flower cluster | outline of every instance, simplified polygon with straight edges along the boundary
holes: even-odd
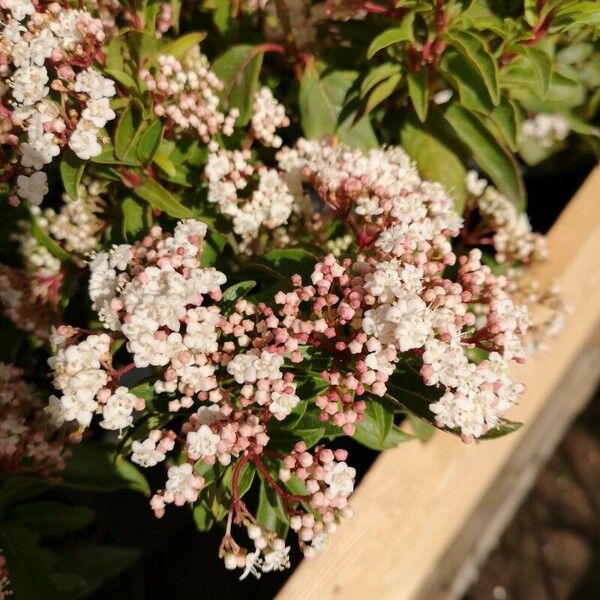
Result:
[[[571,129],[569,122],[562,114],[550,114],[540,113],[531,118],[526,120],[522,125],[521,130],[521,138],[524,140],[532,140],[538,145],[543,148],[548,148],[558,142],[565,140],[570,133]]]
[[[45,400],[41,393],[22,379],[22,371],[12,365],[0,363],[0,469],[3,474],[12,473],[36,473],[46,477],[51,476],[64,468],[66,455],[64,444],[64,436],[53,427],[45,411]]]
[[[276,134],[277,129],[289,126],[290,122],[285,112],[285,107],[274,98],[270,88],[263,87],[256,93],[253,105],[253,111],[251,120],[252,130],[256,138],[266,146],[278,148],[282,145],[282,138]]]
[[[220,212],[232,219],[234,232],[242,238],[242,250],[251,251],[253,242],[262,231],[275,229],[287,223],[295,205],[295,199],[281,171],[252,163],[250,150],[234,151],[220,149],[210,153],[204,174],[208,181],[208,200],[218,206]]]
[[[284,421],[300,403],[293,371],[288,366],[303,362],[299,340],[271,308],[241,300],[225,311],[222,306],[225,275],[214,269],[200,266],[206,226],[199,221],[181,221],[170,236],[156,226],[136,245],[121,245],[96,255],[90,265],[89,297],[109,333],[92,333],[65,326],[59,327],[55,339],[56,351],[49,361],[60,397],[51,397],[49,411],[55,423],[75,421],[81,427],[87,427],[96,413],[102,416],[99,425],[108,430],[126,430],[146,407],[136,388],[127,388],[122,377],[153,372],[147,385],[166,400],[167,412],[185,417],[174,429],[153,429],[145,438],[132,441],[132,461],[144,467],[153,467],[177,451],[187,459],[168,467],[165,487],[154,495],[150,504],[159,518],[167,505],[198,501],[206,481],[196,465],[225,468],[235,461],[231,518],[240,523],[256,521],[236,493],[241,468],[250,461],[292,512],[291,502],[309,502],[318,518],[312,520],[313,536],[334,530],[335,522],[348,513],[345,502],[353,487],[343,482],[354,477],[353,470],[344,471],[323,448],[308,464],[305,447],[296,446],[298,458],[275,455],[292,472],[307,486],[306,498],[290,494],[271,475],[263,459],[270,438],[267,429],[269,420]],[[116,368],[110,347],[121,339],[132,361]],[[274,557],[264,557],[263,570],[274,569]],[[304,530],[302,544],[312,540]],[[346,456],[338,453],[336,459],[343,462]],[[268,547],[278,552],[279,543]]]
[[[67,145],[80,159],[88,159],[101,153],[100,130],[116,116],[108,101],[115,93],[115,83],[91,67],[105,38],[102,22],[83,10],[66,9],[57,3],[43,3],[37,8],[32,2],[5,0],[0,3],[0,15],[4,24],[0,32],[0,77],[10,90],[9,102],[0,104],[0,112],[13,126],[2,134],[2,143],[14,148],[21,164],[10,162],[4,167],[3,181],[16,181],[16,194],[10,198],[14,205],[22,198],[38,206],[48,191],[47,177],[43,170]]]
[[[232,134],[235,121],[239,115],[238,109],[232,108],[227,115],[219,110],[219,93],[224,85],[211,69],[207,57],[197,47],[188,52],[182,62],[170,55],[160,55],[157,60],[157,66],[155,72],[144,70],[139,73],[153,97],[155,114],[166,119],[168,133],[192,133],[200,138],[203,142],[208,143],[219,133],[228,136]]]
[[[467,175],[467,188],[472,197],[471,208],[477,210],[481,219],[480,223],[471,227],[468,233],[468,240],[476,245],[484,244],[490,238],[496,253],[495,257],[498,262],[502,263],[507,262],[529,263],[544,260],[547,256],[546,239],[540,234],[533,232],[527,214],[518,211],[513,202],[489,184],[484,179],[480,179],[475,171],[470,171]]]

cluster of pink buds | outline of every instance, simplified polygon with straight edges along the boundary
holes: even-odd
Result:
[[[86,11],[66,8],[57,3],[16,2],[4,0],[0,3],[0,16],[3,26],[0,32],[0,80],[11,90],[7,101],[0,101],[0,115],[12,125],[0,135],[2,144],[13,148],[18,161],[10,160],[10,156],[3,157],[4,168],[0,173],[0,182],[16,182],[16,195],[10,196],[11,203],[18,204],[23,199],[38,206],[48,191],[47,177],[42,169],[68,146],[79,158],[86,160],[101,153],[100,130],[109,121],[116,117],[108,102],[115,93],[115,84],[91,67],[100,54],[105,35],[101,22]]]
[[[43,395],[23,379],[21,370],[9,364],[0,363],[0,470],[3,474],[14,473],[33,473],[48,477],[56,475],[65,465],[66,451],[64,446],[65,440],[64,432],[59,432],[51,423],[44,409],[45,405]]]
[[[207,57],[197,47],[188,52],[182,62],[170,55],[159,55],[155,72],[143,70],[140,74],[153,98],[155,115],[166,118],[167,128],[167,135],[186,133],[192,133],[200,138],[203,142],[208,143],[219,133],[228,136],[232,134],[235,122],[240,112],[234,108],[227,115],[219,110],[219,93],[224,85],[211,69]]]

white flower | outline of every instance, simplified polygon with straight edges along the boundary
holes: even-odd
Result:
[[[27,16],[34,14],[35,8],[31,0],[3,0],[2,5],[4,8],[10,11],[14,19],[18,21],[22,21]]]
[[[290,561],[289,557],[290,547],[288,546],[281,550],[273,550],[265,554],[261,567],[263,572],[282,571],[290,567]]]
[[[284,420],[293,410],[300,401],[299,397],[294,394],[288,394],[275,391],[271,393],[271,402],[269,405],[269,410],[275,417],[279,421]]]
[[[69,140],[68,145],[80,159],[87,160],[102,153],[102,147],[98,140],[98,130],[91,122],[84,120],[80,120],[77,125]]]
[[[82,113],[82,118],[91,122],[98,129],[103,127],[109,121],[115,118],[116,114],[110,107],[109,103],[109,99],[105,97],[103,97],[96,99],[90,99]]]
[[[324,481],[328,486],[326,491],[326,495],[332,498],[340,497],[347,497],[354,491],[354,480],[356,475],[356,471],[354,468],[350,467],[344,462],[339,462],[334,465],[333,468],[326,472],[324,477]]]
[[[237,354],[227,365],[227,372],[232,375],[238,384],[249,383],[253,383],[257,380],[256,369],[256,365],[258,357],[252,354],[247,353],[245,354]]]
[[[118,245],[114,245],[109,252],[109,266],[114,269],[115,268],[122,271],[126,270],[129,263],[133,258],[132,246],[128,244],[122,244]]]
[[[245,567],[243,572],[239,579],[241,581],[247,578],[250,574],[254,575],[258,580],[261,574],[258,569],[261,563],[260,556],[261,551],[258,549],[253,552],[247,554],[245,558]]]
[[[79,73],[76,78],[74,87],[75,91],[88,94],[91,98],[96,100],[104,97],[109,98],[116,94],[115,83],[110,79],[104,77],[99,73],[90,67],[86,70]]]
[[[158,450],[157,450],[155,442],[151,439],[147,439],[142,442],[136,441],[132,442],[132,453],[131,460],[135,463],[145,468],[154,466],[165,459],[165,454]]]
[[[469,170],[465,178],[465,183],[468,193],[474,196],[478,197],[482,195],[484,191],[488,184],[487,180],[483,178],[480,178],[478,173],[474,170]]]
[[[27,105],[32,105],[41,100],[48,94],[49,89],[46,85],[48,81],[48,74],[46,68],[42,66],[26,66],[16,70],[12,78],[12,87],[14,99],[18,102]]]
[[[189,432],[187,436],[186,447],[189,458],[196,460],[206,457],[215,456],[217,452],[217,445],[220,440],[220,436],[212,431],[208,425],[202,424],[198,430]]]
[[[34,205],[40,205],[44,197],[48,192],[47,177],[45,173],[41,171],[37,171],[30,176],[23,175],[19,175],[17,179],[17,194],[22,198],[28,200]]]
[[[134,394],[130,393],[128,387],[120,386],[114,392],[108,399],[102,409],[103,420],[99,423],[101,427],[111,430],[122,430],[132,425],[133,421],[132,413],[135,405],[139,400]]]
[[[83,393],[79,393],[76,395],[63,395],[60,399],[63,411],[63,419],[66,421],[76,421],[82,426],[87,427],[91,422],[94,413],[97,407],[97,402],[87,394]]]
[[[194,474],[192,464],[185,463],[178,466],[174,466],[169,468],[167,473],[168,477],[165,488],[165,498],[169,501],[173,501],[176,505],[180,506],[187,502],[194,502],[197,498],[203,480]]]

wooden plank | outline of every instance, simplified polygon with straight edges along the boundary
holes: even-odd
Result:
[[[425,446],[409,443],[381,455],[368,472],[351,501],[357,515],[342,526],[326,552],[315,560],[303,562],[278,595],[278,600],[341,599],[414,600],[429,590],[428,600],[435,597],[452,598],[462,591],[469,572],[460,573],[455,579],[457,564],[444,570],[443,558],[462,547],[462,556],[477,542],[471,528],[471,543],[459,537],[488,494],[503,493],[505,499],[527,479],[522,471],[520,485],[509,469],[522,448],[529,448],[530,457],[553,436],[544,434],[561,425],[561,419],[568,420],[591,390],[598,375],[598,360],[581,364],[581,357],[600,323],[600,270],[597,265],[600,254],[600,170],[598,166],[567,207],[549,234],[550,261],[538,269],[537,276],[542,284],[558,280],[573,311],[568,320],[566,333],[549,345],[548,351],[514,370],[517,380],[526,382],[528,390],[521,403],[509,416],[526,424],[516,433],[497,440],[465,445],[451,435],[439,433]],[[496,535],[512,512],[500,502],[505,514],[497,513]],[[554,415],[552,423],[543,417],[548,409]],[[498,482],[504,482],[505,493],[497,489]],[[440,585],[434,584],[440,568]]]

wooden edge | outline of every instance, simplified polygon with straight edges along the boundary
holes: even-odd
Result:
[[[472,531],[470,541],[459,537],[487,496],[494,495],[500,484],[509,490],[519,485],[525,490],[527,468],[520,469],[521,484],[514,482],[521,448],[528,448],[530,458],[539,452],[540,460],[544,458],[543,441],[558,438],[591,388],[597,375],[598,363],[582,366],[582,354],[600,323],[600,270],[597,266],[600,255],[600,167],[597,167],[567,207],[549,234],[550,261],[537,270],[537,277],[543,285],[557,280],[572,309],[564,334],[550,344],[547,352],[512,370],[516,379],[525,383],[528,390],[521,404],[508,416],[526,423],[518,432],[496,440],[467,445],[448,434],[438,434],[427,444],[408,443],[382,454],[367,473],[351,502],[357,515],[342,525],[323,555],[311,561],[303,561],[278,595],[278,600],[335,599],[413,600],[428,589],[449,599],[461,592],[469,578],[469,568],[455,577],[456,569],[479,541],[484,550],[492,545],[490,541],[507,522],[514,507],[494,512],[497,524],[479,536]],[[440,583],[436,586],[437,570],[457,550],[453,568],[449,562],[446,571],[440,572]],[[583,370],[586,376],[584,385],[580,375]],[[554,418],[545,415],[547,406]]]

